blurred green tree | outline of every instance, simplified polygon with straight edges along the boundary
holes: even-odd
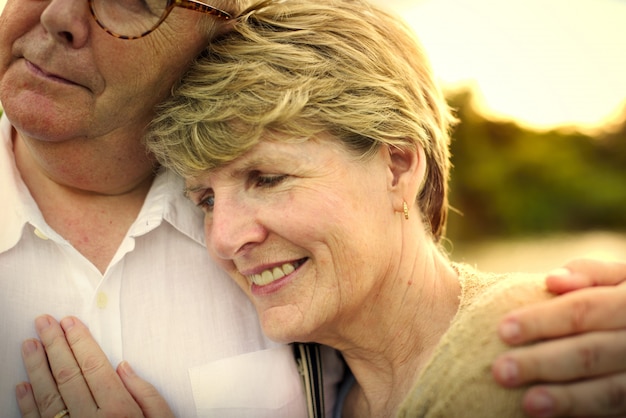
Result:
[[[447,236],[454,241],[461,241],[502,237],[515,237],[567,231],[576,232],[597,229],[626,230],[626,107],[620,122],[611,129],[592,135],[569,128],[541,131],[529,130],[509,121],[495,121],[484,117],[474,108],[471,90],[462,90],[449,95],[449,103],[456,109],[460,123],[455,129],[451,146],[453,164],[450,201],[452,206],[461,213],[451,212]]]

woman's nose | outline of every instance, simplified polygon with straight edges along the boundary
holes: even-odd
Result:
[[[254,206],[232,198],[216,198],[212,213],[208,214],[205,219],[205,233],[206,241],[212,253],[221,258],[231,260],[242,253],[260,243],[266,238],[267,232],[257,216],[258,212]]]

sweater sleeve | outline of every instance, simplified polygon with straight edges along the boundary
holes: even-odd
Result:
[[[481,273],[466,265],[457,265],[463,290],[458,311],[449,329],[442,337],[433,356],[420,375],[411,392],[400,407],[398,417],[454,418],[459,417],[479,418],[496,417],[524,417],[521,408],[522,396],[525,388],[505,389],[498,385],[492,377],[491,366],[497,355],[509,349],[496,335],[498,321],[505,313],[518,307],[553,297],[545,289],[543,276],[523,274],[493,275]]]

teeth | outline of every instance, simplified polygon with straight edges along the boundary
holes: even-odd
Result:
[[[259,274],[255,274],[247,277],[248,279],[257,285],[261,286],[266,285],[287,275],[293,272],[298,266],[290,263],[286,263],[279,267],[275,267],[271,269],[266,270]]]
[[[291,264],[284,264],[282,267],[283,273],[284,271],[284,275],[287,275],[295,271],[295,266]]]

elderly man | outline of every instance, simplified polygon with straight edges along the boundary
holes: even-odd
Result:
[[[245,297],[208,259],[202,236],[202,215],[181,196],[182,182],[170,172],[159,170],[140,142],[144,129],[153,116],[153,107],[168,95],[171,87],[214,34],[228,29],[230,18],[246,5],[236,1],[213,1],[211,5],[187,1],[55,0],[9,0],[0,19],[0,97],[5,113],[0,124],[0,186],[6,203],[0,207],[0,357],[5,361],[0,386],[0,403],[3,417],[20,415],[13,386],[27,377],[20,360],[20,346],[24,357],[43,354],[43,346],[30,337],[44,335],[58,324],[43,312],[58,317],[74,314],[85,321],[112,363],[125,359],[163,394],[176,416],[290,417],[307,415],[303,386],[291,347],[273,343],[263,336],[254,310]],[[342,375],[342,364],[332,351],[323,351],[328,411],[333,406],[335,385]],[[41,416],[54,416],[66,408],[60,397],[36,396]],[[570,304],[549,305],[555,316],[567,317],[572,312]],[[582,346],[578,340],[567,340],[562,352],[573,353]],[[31,399],[30,385],[18,385],[18,399]],[[601,268],[592,271],[603,278]]]

